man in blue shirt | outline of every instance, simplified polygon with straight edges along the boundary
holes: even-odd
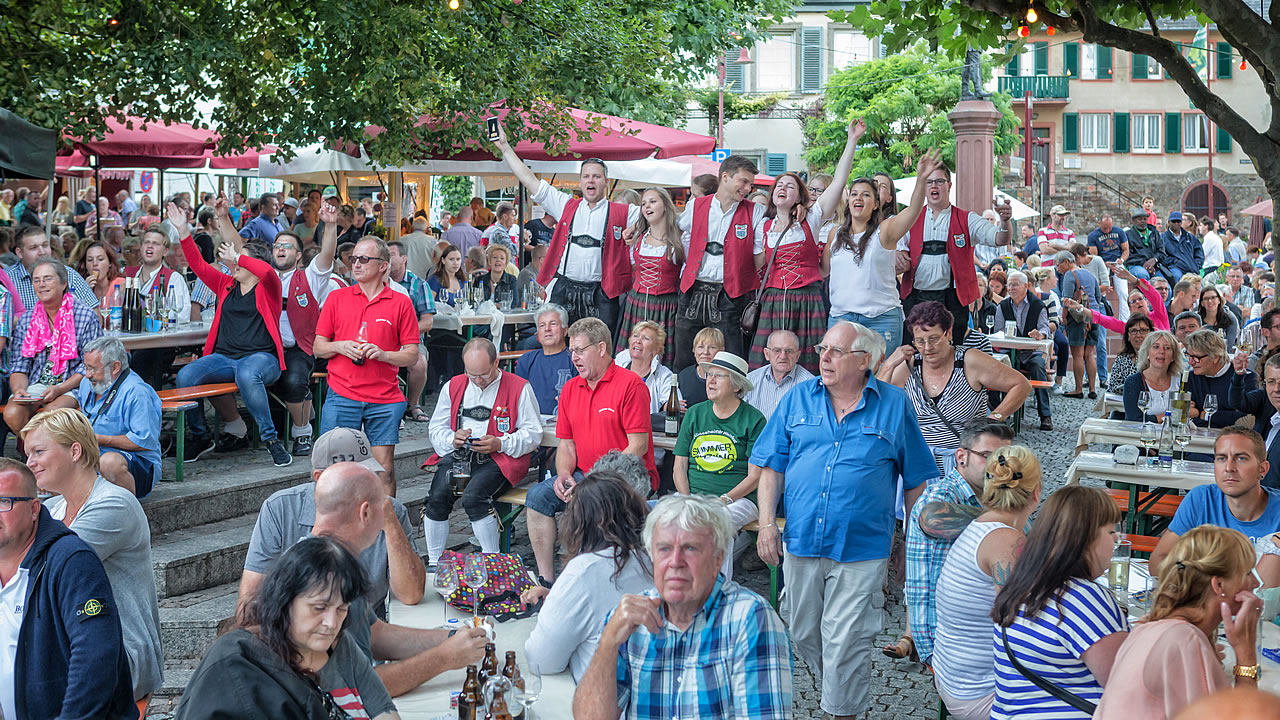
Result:
[[[1269,536],[1280,530],[1280,490],[1263,487],[1260,482],[1269,469],[1263,437],[1252,430],[1240,427],[1230,427],[1221,431],[1215,444],[1214,463],[1215,484],[1195,487],[1184,498],[1150,558],[1149,565],[1156,576],[1165,570],[1160,567],[1179,536],[1200,525],[1208,524],[1237,530],[1248,537],[1260,554],[1264,551],[1276,552]]]
[[[1114,227],[1111,214],[1104,214],[1101,219],[1098,227],[1088,234],[1087,244],[1090,254],[1100,256],[1108,263],[1119,262],[1123,265],[1128,258],[1129,252],[1127,237],[1123,231]]]
[[[1185,273],[1199,274],[1204,261],[1204,252],[1202,243],[1194,234],[1183,230],[1181,212],[1176,210],[1169,213],[1168,228],[1161,236],[1162,252],[1161,260],[1168,271],[1170,282],[1177,283]]]
[[[860,325],[842,321],[830,327],[818,348],[820,376],[798,384],[783,397],[751,452],[750,464],[763,468],[758,493],[760,512],[759,555],[768,563],[776,565],[781,555],[788,588],[783,608],[798,654],[822,681],[821,710],[838,717],[859,715],[868,709],[871,642],[883,628],[882,591],[894,527],[897,479],[902,476],[905,510],[909,513],[928,481],[938,477],[937,467],[920,431],[917,418],[903,390],[875,379],[870,372],[880,361],[886,348],[880,335]],[[781,485],[787,510],[785,536],[775,524],[778,490]],[[840,598],[827,605],[824,598]]]
[[[259,239],[270,245],[274,243],[276,235],[282,230],[276,221],[280,206],[278,197],[272,193],[264,193],[259,200],[259,214],[248,222],[244,226],[239,232],[240,236],[246,239]]]
[[[545,416],[556,416],[559,394],[565,383],[577,374],[566,345],[567,313],[560,305],[548,303],[540,307],[536,316],[537,340],[542,350],[525,353],[516,362],[515,373],[529,382],[537,397],[540,413]]]
[[[146,496],[160,479],[161,467],[159,440],[161,421],[161,402],[155,390],[138,375],[129,370],[126,350],[118,337],[102,336],[90,342],[83,350],[85,375],[75,393],[80,409],[91,421],[101,451],[100,474],[109,481],[131,491],[138,497]]]

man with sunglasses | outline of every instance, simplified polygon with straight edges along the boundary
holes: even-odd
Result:
[[[93,549],[59,521],[55,521],[37,497],[37,481],[29,468],[9,458],[0,458],[0,717],[39,720],[55,718],[115,718],[136,717],[131,677],[116,604],[105,569]]]
[[[905,510],[910,513],[926,482],[937,479],[938,471],[905,391],[876,379],[870,370],[878,366],[886,348],[882,335],[860,325],[840,320],[829,329],[818,348],[820,377],[800,383],[784,397],[751,452],[750,464],[762,468],[758,494],[759,517],[758,554],[767,564],[783,564],[788,586],[782,609],[798,654],[820,679],[822,711],[838,718],[851,718],[868,710],[871,667],[869,652],[874,638],[883,628],[882,603],[877,602],[885,578],[894,527],[895,489],[901,475]],[[780,490],[788,508],[784,536],[775,521]]]
[[[329,393],[324,404],[321,425],[322,434],[338,426],[363,430],[371,441],[374,457],[384,468],[389,495],[395,496],[394,450],[399,438],[399,424],[408,404],[397,383],[397,369],[414,365],[418,360],[419,327],[416,313],[409,297],[392,289],[384,280],[390,261],[389,248],[381,238],[369,235],[357,243],[350,257],[354,285],[332,291],[323,305],[315,330],[315,357],[327,359]]]

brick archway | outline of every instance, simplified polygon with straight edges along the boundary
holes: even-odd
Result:
[[[1209,180],[1202,180],[1191,184],[1185,189],[1181,197],[1180,204],[1182,211],[1192,213],[1199,219],[1207,216],[1209,208]],[[1213,213],[1215,217],[1219,214],[1225,212],[1230,220],[1231,213],[1230,196],[1220,183],[1213,182]],[[1196,229],[1188,229],[1192,232],[1196,232]]]

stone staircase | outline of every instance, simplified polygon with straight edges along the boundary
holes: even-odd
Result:
[[[1130,224],[1129,212],[1131,208],[1140,204],[1141,194],[1132,188],[1125,188],[1109,178],[1087,173],[1059,171],[1056,175],[1055,192],[1049,196],[1048,207],[1059,203],[1071,211],[1067,224],[1083,239],[1097,224],[1102,215],[1110,212],[1116,226],[1125,227]],[[1035,207],[1035,188],[1027,188],[1019,182],[1010,186],[1007,191],[1026,204]]]
[[[161,482],[142,503],[150,523],[155,581],[160,606],[161,636],[166,663],[164,687],[155,694],[158,699],[180,695],[199,661],[221,631],[232,622],[236,607],[238,584],[251,535],[262,502],[278,490],[311,481],[311,468],[307,458],[298,458],[293,465],[279,469],[253,450],[223,458],[213,455],[187,466],[187,482]],[[396,455],[397,496],[408,508],[419,536],[421,511],[432,477],[419,469],[432,452],[422,424],[419,432],[403,433]]]

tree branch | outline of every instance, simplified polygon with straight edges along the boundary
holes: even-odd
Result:
[[[1140,3],[1147,17],[1152,33],[1153,37],[1160,37],[1160,34],[1156,18],[1151,8],[1150,1],[1148,0],[1140,0]]]

